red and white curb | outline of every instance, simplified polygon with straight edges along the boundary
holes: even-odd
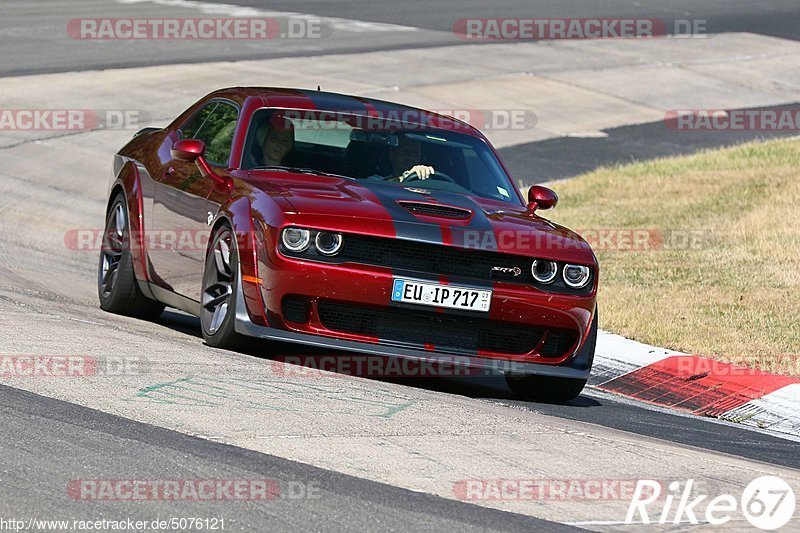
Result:
[[[661,406],[691,412],[697,415],[717,418],[775,432],[800,437],[800,379],[773,374],[640,343],[608,332],[600,331],[589,385],[594,388]]]

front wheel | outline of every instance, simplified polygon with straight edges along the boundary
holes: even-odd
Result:
[[[215,234],[205,263],[201,301],[201,311],[200,318],[203,337],[207,344],[214,347],[235,350],[241,350],[245,345],[246,338],[235,331],[235,300],[239,274],[238,255],[234,234],[229,226],[222,226]]]
[[[518,375],[508,374],[504,377],[509,388],[516,397],[533,401],[556,402],[560,403],[569,401],[579,396],[587,383],[587,379],[580,379],[533,375]],[[598,331],[598,313],[595,309],[594,318],[587,338],[580,352],[589,355],[591,361],[594,355]]]
[[[506,382],[509,388],[515,396],[526,400],[552,402],[567,402],[579,396],[586,384],[587,380],[546,376],[510,376],[506,376]]]

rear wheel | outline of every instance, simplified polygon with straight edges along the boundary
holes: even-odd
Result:
[[[235,331],[235,299],[238,282],[238,254],[235,237],[229,226],[224,225],[216,232],[206,259],[203,278],[203,288],[201,296],[201,324],[203,336],[207,344],[214,347],[235,350],[243,349],[248,339]]]
[[[164,309],[164,305],[145,296],[140,289],[134,273],[132,256],[130,250],[130,234],[125,197],[119,192],[114,198],[108,212],[98,268],[98,295],[101,308],[113,313],[151,320],[159,317]]]
[[[510,374],[505,377],[507,385],[514,395],[525,400],[552,402],[566,402],[578,397],[587,383],[587,379],[579,379],[533,375],[523,376]],[[581,351],[592,359],[595,351],[598,327],[598,313],[596,309],[589,335]]]

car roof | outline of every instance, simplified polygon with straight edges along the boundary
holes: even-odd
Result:
[[[395,117],[402,122],[424,124],[436,129],[456,130],[460,132],[483,138],[482,134],[470,124],[451,116],[392,102],[359,96],[308,89],[271,87],[232,87],[215,91],[206,98],[227,98],[242,105],[249,98],[260,98],[264,107],[324,111],[369,117],[377,117],[389,120]]]

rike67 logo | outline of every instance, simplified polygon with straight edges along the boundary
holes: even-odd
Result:
[[[668,490],[665,495],[660,482],[652,480],[638,480],[625,520],[625,524],[689,524],[696,525],[704,522],[713,526],[723,525],[734,519],[740,519],[739,512],[753,526],[762,530],[776,530],[786,525],[793,517],[796,503],[793,488],[781,478],[774,476],[762,476],[749,483],[743,491],[739,499],[729,494],[719,495],[708,500],[708,494],[697,494],[694,490],[694,479],[688,479],[683,487],[679,481],[672,481],[668,486]],[[659,514],[657,507],[663,503]]]

